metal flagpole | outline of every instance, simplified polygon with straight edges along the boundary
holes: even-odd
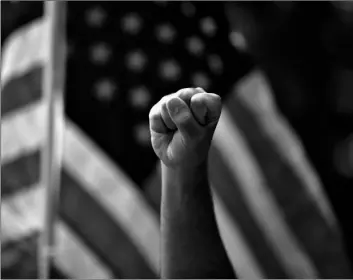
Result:
[[[64,135],[64,97],[66,46],[66,1],[44,1],[45,8],[44,10],[45,30],[42,32],[47,32],[46,41],[48,54],[47,59],[44,63],[42,81],[43,101],[46,107],[46,140],[44,144],[41,163],[41,182],[45,190],[45,200],[43,221],[44,227],[40,237],[38,252],[38,271],[40,279],[50,279],[50,268],[55,256],[55,228],[59,203],[60,183]]]

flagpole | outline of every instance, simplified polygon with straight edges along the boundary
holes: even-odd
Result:
[[[66,1],[44,1],[44,10],[45,30],[42,32],[47,32],[47,42],[43,42],[48,46],[48,55],[44,65],[42,82],[43,100],[46,107],[46,138],[43,149],[41,165],[41,179],[45,192],[43,221],[44,225],[40,238],[38,252],[38,275],[40,279],[50,279],[50,267],[56,256],[55,247],[55,229],[59,205],[60,181],[62,161],[64,129],[64,97],[66,46]]]

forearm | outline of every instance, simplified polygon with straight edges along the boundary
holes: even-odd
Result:
[[[161,215],[162,237],[162,278],[235,278],[235,275],[227,255],[220,237],[215,217],[211,192],[208,182],[207,171],[207,165],[205,164],[197,168],[189,169],[180,167],[174,169],[167,167],[162,163],[162,204]]]

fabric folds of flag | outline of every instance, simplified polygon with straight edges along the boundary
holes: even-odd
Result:
[[[121,278],[159,278],[159,231],[160,175],[157,161],[148,143],[148,133],[145,128],[149,106],[170,90],[185,86],[178,84],[178,76],[181,84],[207,86],[216,93],[220,86],[225,105],[210,154],[210,180],[214,193],[215,208],[221,232],[231,260],[240,277],[269,278],[347,278],[351,276],[335,219],[321,189],[320,183],[302,151],[299,141],[276,110],[265,82],[260,73],[256,72],[240,82],[232,94],[224,95],[242,74],[232,70],[234,62],[227,62],[225,56],[230,53],[229,59],[240,59],[239,54],[232,54],[221,4],[172,3],[162,2],[137,5],[105,2],[69,4],[69,36],[71,52],[67,72],[66,97],[66,127],[60,201],[60,221],[56,224],[57,238],[57,255],[53,268],[54,278],[98,279]],[[2,278],[36,278],[37,240],[42,228],[43,190],[40,180],[40,157],[45,138],[44,124],[45,112],[41,90],[42,68],[47,59],[46,44],[42,31],[46,23],[42,18],[34,19],[12,32],[3,47],[1,77],[1,172],[2,195],[1,230],[3,247],[2,254]],[[200,72],[190,66],[190,73],[182,73],[193,59],[199,62],[192,67],[206,68],[202,55],[207,55],[209,73]],[[183,19],[187,21],[190,31],[176,33],[183,29],[176,24]],[[175,38],[186,44],[168,45]],[[151,12],[161,16],[158,20],[147,16]],[[177,9],[181,15],[168,18]],[[126,52],[133,45],[136,52]],[[139,41],[133,36],[142,32]],[[176,58],[170,57],[172,51],[176,52]],[[217,76],[218,71],[225,71],[223,75]],[[153,26],[144,31],[143,26]],[[116,36],[111,40],[113,29]],[[159,66],[165,70],[158,73]]]

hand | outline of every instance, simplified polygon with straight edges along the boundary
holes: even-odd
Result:
[[[206,93],[202,88],[184,88],[173,94],[163,97],[151,110],[149,116],[152,146],[156,154],[165,165],[169,167],[196,167],[206,162],[213,135],[221,113],[221,98],[217,95],[213,93]]]

